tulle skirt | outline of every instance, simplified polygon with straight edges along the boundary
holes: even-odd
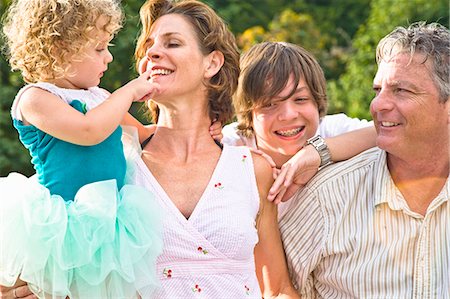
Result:
[[[156,259],[162,250],[160,211],[154,201],[153,195],[143,188],[127,184],[118,192],[115,180],[97,182],[83,186],[77,193],[74,201],[65,202],[60,196],[50,195],[49,190],[38,183],[33,177],[29,178],[14,172],[5,178],[0,178],[0,285],[12,286],[18,278],[27,282],[32,291],[41,298],[134,298],[143,290],[148,294],[149,290],[157,287],[157,280],[155,271]]]

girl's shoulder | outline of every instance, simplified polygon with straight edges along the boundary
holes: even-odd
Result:
[[[103,89],[98,87],[93,87],[86,90],[78,89],[68,89],[59,87],[51,83],[47,82],[37,82],[39,83],[28,84],[21,88],[17,94],[13,102],[11,109],[11,115],[13,119],[22,120],[19,107],[19,104],[22,99],[24,95],[28,95],[37,89],[46,91],[54,95],[66,103],[70,105],[72,101],[77,100],[86,105],[87,110],[93,109],[104,101],[109,95],[109,93]]]
[[[11,114],[12,118],[18,120],[22,121],[22,116],[20,112],[20,106],[21,100],[22,102],[24,98],[34,97],[42,90],[46,91],[50,93],[55,94],[51,89],[51,86],[47,86],[47,83],[35,83],[31,84],[28,84],[24,86],[18,91],[17,95],[16,95],[11,107]]]

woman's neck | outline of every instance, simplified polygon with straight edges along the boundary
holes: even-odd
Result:
[[[172,155],[183,156],[209,149],[210,147],[217,148],[209,132],[211,121],[208,115],[203,112],[205,109],[190,107],[183,109],[169,109],[165,107],[161,107],[156,130],[151,142],[149,146],[147,147],[149,151],[163,151]]]

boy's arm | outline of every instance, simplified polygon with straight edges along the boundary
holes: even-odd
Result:
[[[305,185],[317,172],[321,163],[321,158],[317,150],[310,144],[305,146],[282,166],[281,170],[272,187],[269,192],[268,199],[273,200],[277,203],[287,200],[301,187]],[[352,131],[333,137],[325,138],[333,162],[337,162],[349,159],[370,148],[376,146],[376,132],[374,126],[368,127]]]

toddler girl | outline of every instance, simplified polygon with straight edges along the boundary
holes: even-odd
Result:
[[[37,296],[59,298],[132,298],[142,289],[155,287],[155,260],[161,249],[158,214],[153,205],[153,195],[146,190],[126,183],[126,163],[121,140],[122,131],[119,125],[126,116],[132,102],[145,100],[158,92],[158,85],[150,81],[151,70],[110,94],[97,86],[112,58],[107,46],[121,25],[123,15],[117,0],[14,0],[8,11],[3,29],[13,70],[20,70],[27,85],[20,90],[13,103],[11,111],[14,126],[18,131],[20,140],[30,152],[37,175],[29,179],[15,172],[0,180],[0,285],[13,286],[19,279],[25,281]]]

